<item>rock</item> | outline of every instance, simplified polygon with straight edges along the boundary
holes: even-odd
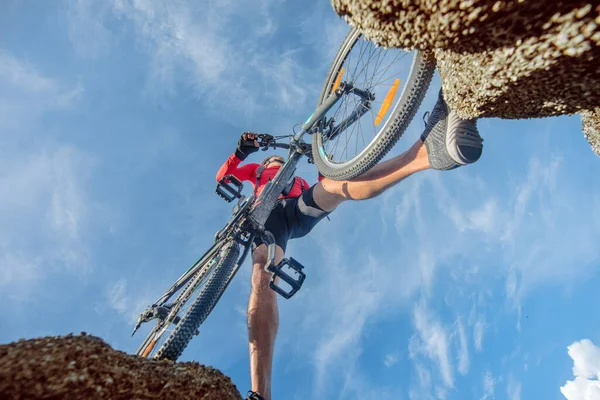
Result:
[[[182,363],[149,360],[114,350],[99,338],[83,334],[78,336],[48,337],[30,340],[21,340],[15,343],[0,346],[0,398],[4,400],[15,399],[67,399],[71,400],[118,399],[198,399],[240,400],[241,396],[231,380],[217,370],[194,362]]]
[[[600,155],[600,108],[596,108],[595,110],[591,111],[588,110],[581,112],[581,116],[583,128],[584,135],[591,145],[592,149],[595,153]]]
[[[464,117],[532,118],[567,114],[582,113],[583,129],[595,153],[600,155],[598,144],[598,110],[600,100],[600,1],[488,0],[331,0],[336,12],[361,30],[368,39],[387,47],[418,48],[434,52],[442,79],[446,100]]]

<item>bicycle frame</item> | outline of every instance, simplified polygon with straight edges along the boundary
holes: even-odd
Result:
[[[364,99],[370,100],[370,94],[355,88],[351,85],[342,83],[339,88],[330,95],[316,110],[302,126],[302,130],[293,137],[290,142],[289,149],[290,150],[288,159],[278,172],[271,182],[266,185],[259,196],[256,201],[256,205],[251,215],[251,219],[259,228],[264,225],[277,201],[284,187],[295,172],[296,166],[302,155],[306,154],[308,148],[309,152],[311,147],[302,141],[303,136],[308,133],[312,135],[312,130],[321,121],[323,116],[335,105],[344,94],[351,92]],[[363,101],[355,112],[338,126],[348,127],[360,117],[366,111]]]
[[[272,180],[266,184],[258,197],[248,199],[246,205],[240,209],[222,231],[224,237],[225,233],[240,223],[241,217],[247,213],[251,225],[240,231],[253,231],[255,235],[264,233],[264,226],[282,191],[295,172],[297,164],[303,155],[310,151],[310,145],[301,140],[305,134],[310,133],[321,119],[337,102],[344,94],[351,91],[356,93],[355,89],[350,85],[341,85],[338,89],[329,96],[316,110],[303,125],[301,130],[290,140],[290,144],[273,144],[268,147],[277,148],[287,148],[289,152],[288,158]],[[214,250],[219,243],[215,243],[201,258],[188,269],[156,304],[160,305],[166,303],[170,297],[189,281],[190,277],[194,275],[210,258],[214,257]],[[236,268],[243,263],[248,252],[246,248],[236,264]],[[246,247],[250,247],[251,243],[243,243]],[[342,122],[346,127],[350,124],[346,122]],[[359,97],[363,93],[358,93]]]
[[[280,265],[274,268],[275,256],[275,242],[272,234],[264,229],[264,225],[276,204],[281,193],[294,174],[297,164],[302,156],[309,154],[312,150],[311,145],[303,141],[303,136],[312,133],[328,111],[347,93],[352,93],[362,98],[360,104],[350,117],[340,123],[337,128],[330,130],[335,134],[349,126],[368,110],[371,94],[355,88],[349,84],[342,83],[315,111],[302,126],[302,130],[292,137],[289,144],[269,143],[265,149],[269,147],[289,149],[288,158],[272,180],[266,184],[259,196],[252,195],[247,199],[236,192],[236,197],[244,202],[223,229],[217,233],[215,243],[170,287],[168,291],[141,315],[134,329],[133,335],[142,323],[158,317],[154,310],[166,305],[173,295],[181,289],[195,277],[197,273],[216,257],[224,244],[231,240],[238,242],[244,249],[238,259],[226,283],[224,292],[244,261],[250,251],[251,246],[255,237],[260,236],[268,246],[268,259],[265,269],[271,272],[286,282],[290,283],[290,276],[285,273],[281,272]],[[305,275],[298,269],[303,267],[293,259],[285,259],[286,264],[301,274],[301,285]],[[276,286],[271,279],[271,288],[284,297],[289,298],[298,290],[299,286],[292,292],[286,292]],[[166,315],[161,316],[160,320],[167,321],[175,318],[177,313],[174,308]],[[162,328],[164,322],[157,326],[153,329]],[[144,342],[140,348],[145,346]]]

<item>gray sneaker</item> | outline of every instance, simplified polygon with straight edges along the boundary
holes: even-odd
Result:
[[[427,122],[425,130],[421,136],[421,140],[425,143],[430,164],[433,169],[440,170],[448,170],[476,162],[482,154],[483,140],[479,134],[476,124],[476,119],[461,119],[448,105],[444,100],[442,92],[440,89],[438,100],[432,111],[431,115]]]

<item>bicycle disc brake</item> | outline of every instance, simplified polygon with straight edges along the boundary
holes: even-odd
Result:
[[[164,322],[168,315],[172,307],[172,304],[167,304],[160,306],[153,304],[143,312],[140,315],[131,335],[132,337],[144,322],[145,323],[155,319],[159,319],[159,320]],[[179,317],[176,317],[176,320],[172,321],[176,324],[179,320]]]

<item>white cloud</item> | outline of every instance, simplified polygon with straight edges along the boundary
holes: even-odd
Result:
[[[593,378],[600,379],[600,348],[596,346],[588,339],[584,339],[579,342],[574,343],[568,347],[568,353],[574,361],[573,371],[574,375],[590,379]]]
[[[19,136],[40,128],[35,125],[38,117],[49,111],[70,109],[83,94],[83,88],[80,84],[72,85],[66,85],[53,78],[46,76],[30,63],[19,59],[8,52],[0,50],[0,136],[10,141],[3,144],[5,150],[11,149],[6,147],[21,139]]]
[[[388,354],[385,359],[384,361],[384,365],[389,368],[396,364],[398,361],[398,357],[394,354]]]
[[[445,260],[454,256],[464,259],[464,255],[469,254],[469,262],[478,266],[473,282],[481,286],[486,278],[501,273],[504,278],[506,299],[519,318],[522,300],[533,290],[542,285],[569,285],[592,271],[600,254],[600,248],[592,243],[594,238],[600,236],[600,193],[582,181],[570,178],[561,158],[548,154],[539,158],[533,156],[526,171],[508,185],[506,198],[497,197],[485,184],[475,185],[477,175],[463,170],[458,174],[441,177],[439,173],[427,176],[423,181],[430,183],[435,207],[442,213],[443,218],[430,210],[431,217],[419,215],[416,207],[407,199],[400,197],[397,201],[401,225],[404,235],[412,217],[420,218],[428,235],[417,238],[415,246],[419,247],[443,237],[444,247],[432,250],[434,270]],[[473,336],[476,350],[481,351],[486,325],[485,319],[473,320]],[[504,266],[500,270],[488,268],[490,264]],[[430,223],[435,224],[436,230],[429,230]],[[459,178],[460,173],[470,178],[465,180]],[[585,196],[588,201],[580,202],[580,196]],[[415,201],[424,202],[423,195]],[[424,185],[424,191],[429,190],[429,185]],[[463,272],[452,272],[459,277]],[[490,263],[490,256],[494,257],[495,262]],[[466,188],[470,195],[464,196]],[[409,192],[405,184],[403,190]],[[472,267],[466,264],[463,269]],[[466,290],[463,285],[459,290]]]
[[[0,51],[0,77],[4,85],[10,85],[27,92],[44,92],[56,90],[56,85],[55,81],[42,75],[31,65],[21,61],[12,55],[4,51]],[[3,91],[3,96],[7,93]]]
[[[494,399],[494,389],[496,382],[493,376],[489,370],[488,369],[485,373],[483,380],[483,387],[484,393],[482,397],[481,396],[481,400],[483,400],[490,399],[488,400]]]
[[[68,35],[77,53],[83,57],[95,58],[107,54],[110,48],[111,32],[104,24],[104,20],[109,14],[111,10],[110,2],[93,0],[76,0],[66,2],[67,10],[67,25]]]
[[[381,293],[376,289],[375,274],[377,265],[372,259],[358,271],[344,271],[344,265],[340,264],[341,256],[339,249],[332,248],[330,253],[328,269],[332,276],[338,276],[335,280],[328,280],[331,286],[325,299],[319,301],[334,307],[335,312],[329,316],[329,322],[323,336],[318,342],[314,353],[317,379],[319,389],[323,387],[323,381],[327,375],[327,371],[333,363],[343,359],[347,364],[351,357],[356,357],[361,351],[359,344],[364,327],[368,320],[374,317],[381,304]],[[346,290],[351,285],[353,290]]]
[[[470,174],[466,183],[454,176],[432,176],[428,179],[432,184],[436,206],[452,224],[454,230],[460,232],[459,243],[466,246],[468,241],[482,242],[492,250],[502,250],[507,276],[507,297],[517,302],[531,289],[543,283],[564,283],[565,279],[571,279],[584,274],[590,262],[600,255],[598,247],[592,245],[591,239],[600,233],[600,217],[596,205],[600,202],[597,191],[590,195],[586,203],[577,202],[578,196],[590,188],[579,181],[567,178],[562,158],[549,154],[543,158],[531,157],[527,171],[514,182],[508,182],[508,197],[505,201],[490,195],[491,191],[484,184],[480,187],[473,184],[477,177]],[[469,185],[469,198],[461,194],[467,184]],[[435,221],[441,226],[443,222],[439,218]],[[575,255],[580,261],[576,262],[571,258]],[[556,182],[561,182],[560,191]],[[571,206],[580,203],[578,208]]]
[[[482,206],[481,208],[473,210],[473,211],[467,214],[470,229],[490,235],[496,232],[501,214],[499,211],[497,203],[495,199],[488,199]]]
[[[332,398],[343,399],[357,399],[397,400],[404,397],[406,391],[402,387],[378,384],[373,382],[362,373],[360,364],[352,364],[349,369],[343,371],[341,385],[336,387],[336,394],[326,397],[318,397],[312,396],[309,398],[323,398],[328,399]],[[304,397],[298,393],[295,394]]]
[[[165,289],[158,281],[144,287],[140,287],[137,285],[130,285],[126,278],[121,278],[113,282],[107,283],[104,289],[104,296],[103,301],[99,302],[95,305],[95,312],[103,318],[107,318],[104,314],[108,311],[114,314],[114,312],[118,313],[126,323],[134,325],[137,321],[138,317],[158,296]]]
[[[520,400],[521,396],[521,383],[515,379],[512,375],[509,375],[508,379],[507,388],[507,395],[509,400]]]
[[[465,375],[469,372],[469,356],[467,340],[465,330],[461,319],[456,320],[456,332],[458,335],[459,342],[458,345],[458,370],[460,374]]]
[[[483,319],[477,319],[474,325],[473,330],[474,346],[477,351],[481,351],[482,349],[483,337],[485,329],[485,323]]]
[[[282,6],[279,1],[264,0],[252,2],[208,2],[199,7],[190,2],[179,1],[143,0],[134,1],[113,0],[115,16],[132,22],[139,39],[144,45],[151,58],[149,88],[155,96],[164,92],[174,94],[178,84],[190,85],[205,100],[204,104],[222,114],[224,108],[231,111],[229,119],[246,121],[261,112],[277,110],[294,111],[311,106],[314,100],[308,96],[316,93],[320,86],[306,64],[302,64],[302,57],[291,44],[285,45],[272,39],[279,28],[272,12]]]
[[[52,225],[59,234],[70,241],[76,241],[81,237],[82,224],[87,217],[88,210],[86,203],[89,203],[81,183],[87,179],[87,168],[89,168],[89,160],[74,148],[69,146],[64,146],[54,151],[56,152],[52,155],[53,179],[51,183],[53,187],[51,201],[51,209],[49,213],[49,217]]]
[[[424,366],[419,363],[416,363],[415,366],[417,373],[416,385],[413,384],[409,390],[409,398],[412,400],[431,400],[435,398],[431,395],[432,386],[431,374]]]
[[[547,160],[532,158],[529,164],[529,169],[525,179],[517,185],[513,199],[513,208],[509,214],[504,225],[502,237],[505,247],[507,268],[506,293],[517,309],[527,292],[542,284],[565,284],[585,274],[600,253],[598,247],[592,244],[592,237],[596,237],[600,232],[600,216],[595,208],[600,201],[597,194],[586,195],[588,201],[581,203],[578,196],[585,188],[580,181],[565,178],[562,159],[554,157]],[[561,182],[561,189],[557,188],[556,181]],[[571,206],[580,202],[578,207]]]
[[[409,347],[410,355],[413,359],[420,354],[425,355],[437,365],[443,381],[446,386],[450,388],[454,386],[452,367],[450,361],[449,352],[448,333],[442,324],[428,308],[423,300],[413,309],[413,318],[417,333],[411,338]]]
[[[402,258],[398,259],[398,248],[388,247],[389,254],[382,254],[378,251],[370,252],[368,242],[374,236],[339,237],[339,231],[349,232],[358,229],[363,233],[369,230],[373,224],[372,214],[380,212],[377,202],[343,204],[332,217],[332,223],[324,221],[306,239],[289,243],[288,254],[304,254],[302,262],[308,265],[323,265],[327,268],[311,268],[307,282],[295,302],[281,304],[281,316],[305,315],[288,323],[294,326],[294,333],[280,332],[279,346],[298,346],[297,351],[303,354],[306,348],[314,348],[314,365],[316,379],[319,383],[314,396],[318,398],[328,398],[327,392],[336,384],[331,381],[340,375],[357,380],[357,374],[365,373],[358,366],[363,349],[362,338],[366,328],[379,319],[399,314],[419,292],[421,288],[431,283],[434,277],[432,261],[427,257],[418,258],[421,249],[411,248],[410,243],[401,243],[408,248],[407,254],[402,249]],[[288,334],[295,337],[302,336],[305,340],[299,345],[282,342]],[[299,335],[298,326],[307,331],[307,335]],[[394,341],[394,335],[390,335],[390,342]],[[389,365],[394,358],[388,358]],[[293,311],[283,309],[293,307]]]
[[[91,221],[89,210],[96,205],[87,193],[88,181],[93,162],[89,156],[70,144],[57,143],[43,134],[45,128],[40,119],[57,111],[69,112],[83,92],[81,86],[66,85],[45,75],[30,63],[22,61],[6,51],[0,51],[0,137],[4,151],[0,160],[0,238],[2,270],[0,281],[4,294],[24,300],[32,289],[47,276],[58,271],[67,271],[83,277],[91,268],[86,240]]]
[[[315,348],[314,362],[317,379],[322,382],[330,382],[336,370],[338,374],[360,372],[360,368],[349,368],[357,363],[362,352],[361,339],[366,328],[380,318],[398,314],[424,286],[430,285],[434,277],[432,260],[426,253],[411,247],[409,242],[401,242],[403,250],[388,246],[389,253],[383,254],[376,250],[371,254],[368,242],[374,235],[358,235],[349,237],[339,237],[339,231],[348,232],[354,231],[367,232],[373,225],[373,212],[376,216],[380,208],[377,202],[345,203],[332,217],[332,223],[324,221],[305,240],[289,242],[288,254],[303,254],[302,263],[327,266],[324,268],[312,268],[306,286],[297,296],[302,305],[292,312],[283,310],[289,303],[282,304],[282,315],[300,314],[306,316],[299,321],[291,323],[295,326],[301,326],[312,334],[307,336],[306,342],[297,351],[302,352],[304,348]],[[398,251],[402,251],[402,258],[398,259]],[[318,390],[317,396],[327,396]],[[308,336],[316,338],[312,342]],[[282,332],[281,337],[287,335]]]
[[[70,146],[57,146],[27,155],[18,154],[19,158],[9,157],[1,160],[0,186],[8,190],[0,192],[0,237],[13,251],[28,254],[31,260],[40,257],[47,262],[53,259],[65,266],[84,273],[88,268],[86,247],[84,241],[89,221],[89,207],[93,204],[88,197],[86,191],[87,174],[91,165],[88,157]],[[36,241],[43,238],[48,248],[39,246],[31,247]]]
[[[107,296],[109,303],[112,308],[120,313],[125,313],[128,309],[128,298],[126,294],[127,283],[125,279],[121,279],[108,288],[107,292]]]
[[[574,361],[573,372],[575,379],[572,381],[567,381],[565,385],[560,388],[561,393],[569,400],[595,400],[600,398],[600,348],[596,346],[587,338],[568,346],[568,354]]]
[[[569,206],[582,191],[577,188],[565,194],[560,191],[550,194],[544,192],[553,188],[553,180],[562,180],[560,167],[551,167],[557,177],[540,178],[542,187],[531,192],[528,196],[515,194],[507,200],[491,196],[485,185],[472,189],[466,197],[464,188],[453,176],[431,172],[412,177],[373,202],[384,207],[371,207],[369,202],[360,205],[361,212],[357,214],[358,206],[344,204],[332,217],[332,225],[339,231],[371,231],[357,249],[350,248],[355,242],[337,243],[333,228],[328,236],[318,237],[310,235],[316,241],[321,240],[329,244],[333,242],[347,250],[346,268],[359,264],[365,247],[384,236],[389,238],[390,232],[380,235],[379,225],[361,222],[363,218],[368,219],[378,212],[382,221],[389,221],[390,215],[394,216],[389,228],[395,228],[398,239],[391,244],[390,254],[377,254],[378,273],[387,278],[377,287],[382,293],[378,304],[403,305],[417,294],[427,298],[441,298],[439,275],[461,269],[459,277],[468,276],[467,282],[458,279],[451,292],[469,294],[469,285],[477,285],[480,296],[490,290],[488,277],[503,275],[508,286],[513,275],[513,295],[508,299],[516,299],[543,283],[564,284],[566,279],[545,280],[541,274],[529,275],[522,264],[532,265],[531,247],[514,245],[519,242],[534,243],[541,240],[539,246],[554,249],[555,228],[539,232],[539,226],[551,227],[551,220],[541,214],[536,216],[537,229],[524,222],[512,231],[516,238],[502,236],[513,224],[515,210],[526,205],[534,209],[562,211],[558,216],[569,227],[577,225],[572,221],[581,221],[584,213],[588,222],[598,218],[595,197],[578,209]],[[443,387],[450,388],[454,386],[453,361],[459,374],[468,373],[468,347],[461,344],[462,339],[458,325],[448,329],[440,320],[438,311],[429,310],[423,302],[412,311],[416,332],[410,342],[411,358],[432,377],[437,377]],[[496,318],[489,320],[483,310],[485,304],[479,299],[468,320],[468,329],[464,323],[465,339],[472,337],[474,351],[483,352],[484,341]],[[591,260],[598,251],[586,244],[600,225],[591,223],[574,230],[582,240],[571,244],[582,249]],[[360,336],[355,336],[336,354],[345,354],[348,360],[361,353]],[[556,273],[569,279],[580,275],[583,268],[573,275],[561,275],[569,270],[550,256],[539,260],[550,265]],[[416,381],[411,388],[412,398],[437,397],[434,385],[423,391]],[[519,179],[523,182],[533,181],[539,172],[537,163],[533,160],[530,168],[538,172]],[[400,286],[396,284],[395,296],[403,300],[394,302],[388,294],[393,289],[387,282],[403,282]],[[496,255],[494,267],[505,265],[504,269],[490,269],[486,262],[491,254]],[[520,383],[511,381],[511,396],[520,396]],[[374,306],[370,312],[374,319],[381,313],[380,306]],[[489,292],[490,299],[498,300],[496,293]],[[430,361],[433,366],[427,371],[426,366]],[[331,307],[344,307],[337,302]],[[454,264],[458,257],[461,264]],[[510,187],[522,187],[512,183]],[[353,212],[345,213],[347,207]]]
[[[39,273],[41,261],[38,257],[31,257],[21,251],[16,251],[8,247],[4,242],[0,248],[0,285],[3,289],[3,294],[7,295],[10,300],[16,300],[21,301],[26,300],[29,295],[28,287],[39,281],[40,277]],[[19,288],[19,290],[14,290],[10,288]]]
[[[82,91],[81,87],[76,87],[70,89],[62,85],[56,80],[46,76],[30,63],[24,61],[5,51],[0,51],[0,83],[4,89],[0,97],[2,100],[21,98],[25,95],[40,94],[48,94],[46,105],[58,107],[72,105],[73,95],[79,95]]]
[[[445,183],[444,177],[437,174],[429,177],[435,196],[437,208],[453,223],[453,229],[464,234],[475,233],[494,234],[493,229],[497,224],[500,217],[495,198],[489,198],[484,201],[480,200],[477,204],[484,204],[477,208],[472,206],[464,205],[452,193],[450,189],[457,190],[450,185]]]

